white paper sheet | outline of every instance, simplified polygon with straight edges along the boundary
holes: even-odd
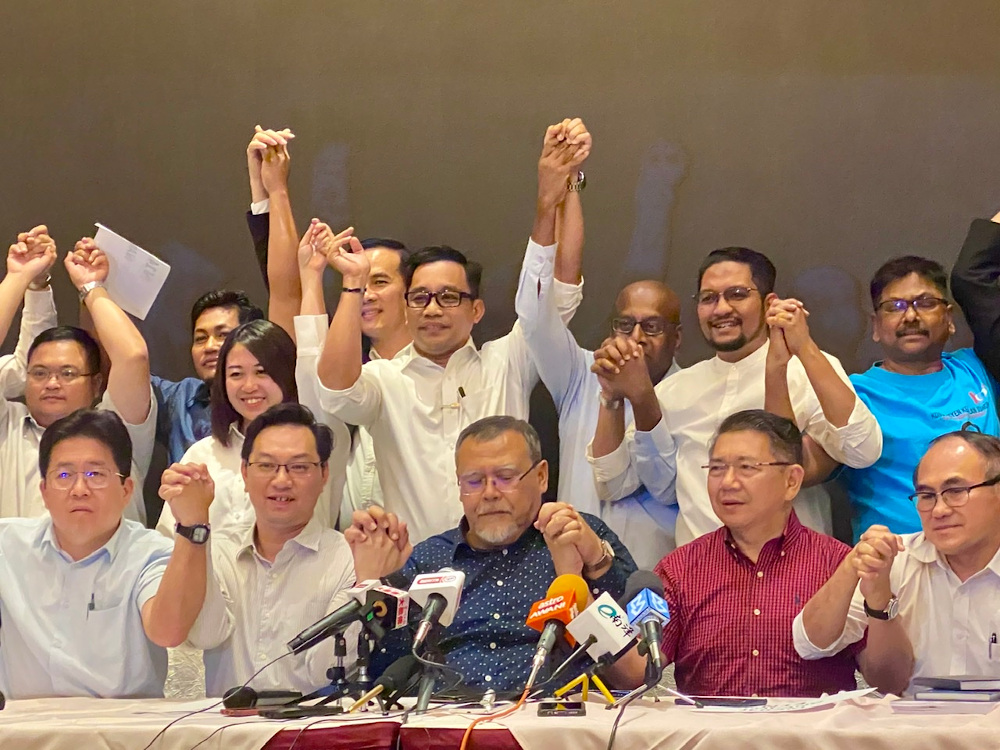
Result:
[[[144,320],[171,270],[169,265],[140,247],[99,223],[94,242],[108,255],[109,273],[106,285],[107,294],[126,312],[140,319]]]

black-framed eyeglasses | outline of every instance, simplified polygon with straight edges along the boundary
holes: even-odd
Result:
[[[666,321],[659,317],[653,317],[640,320],[630,316],[619,316],[612,319],[612,329],[617,333],[630,336],[637,324],[645,335],[652,336],[658,336],[664,334],[668,327],[677,325],[677,323]]]
[[[891,298],[880,303],[877,307],[878,311],[888,315],[898,315],[905,314],[910,307],[914,308],[915,313],[926,312],[933,312],[943,305],[949,304],[945,299],[933,297],[920,297],[915,299]]]
[[[457,479],[460,490],[460,495],[467,496],[472,496],[480,494],[485,491],[490,478],[498,491],[504,493],[513,491],[527,475],[541,463],[541,459],[533,463],[527,470],[519,475],[516,470],[510,469],[501,470],[494,474],[487,474],[475,473],[462,476]]]
[[[792,462],[782,462],[778,461],[766,462],[752,462],[745,461],[736,463],[718,462],[712,462],[701,467],[707,470],[710,477],[721,478],[725,476],[731,467],[737,476],[744,479],[752,478],[758,475],[764,467],[769,467],[790,466]]]
[[[692,296],[699,306],[713,307],[718,304],[719,298],[723,298],[730,304],[746,301],[752,293],[758,291],[756,287],[738,286],[734,286],[726,289],[721,292],[710,290],[703,290]]]
[[[968,503],[970,492],[974,489],[993,486],[1000,483],[1000,474],[992,478],[976,484],[967,486],[948,487],[939,492],[925,491],[918,491],[908,496],[911,501],[915,504],[918,511],[929,512],[933,510],[937,503],[937,498],[940,497],[948,507],[954,508],[963,506]]]
[[[96,373],[86,372],[82,372],[76,368],[72,367],[64,367],[56,369],[51,369],[41,366],[36,366],[29,369],[27,373],[29,379],[34,382],[39,384],[46,383],[54,376],[59,383],[64,385],[72,382],[82,377],[89,377]]]
[[[314,469],[322,465],[322,462],[302,461],[298,461],[285,464],[281,463],[263,461],[261,462],[248,462],[248,466],[252,471],[261,476],[270,477],[276,476],[281,468],[285,469],[289,476],[298,478],[302,478],[310,475]]]
[[[460,306],[464,299],[472,300],[475,297],[470,293],[447,289],[438,292],[420,291],[408,292],[405,296],[407,307],[421,309],[428,307],[432,299],[436,301],[439,306],[443,308],[452,308]]]
[[[93,470],[79,471],[55,470],[49,472],[47,476],[47,483],[56,490],[63,491],[69,490],[75,485],[77,478],[82,476],[84,482],[89,489],[96,490],[107,488],[112,476],[116,476],[123,482],[127,477],[122,474],[102,469],[91,469]]]

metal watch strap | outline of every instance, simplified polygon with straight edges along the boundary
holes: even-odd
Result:
[[[82,303],[92,291],[97,288],[104,288],[104,283],[99,281],[90,281],[82,285],[79,290],[79,299]]]

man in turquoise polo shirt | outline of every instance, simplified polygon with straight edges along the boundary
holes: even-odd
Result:
[[[1000,431],[996,408],[996,384],[972,349],[943,352],[955,329],[945,270],[935,261],[912,255],[889,260],[874,275],[869,285],[873,307],[873,340],[881,345],[885,357],[863,373],[850,376],[858,395],[876,416],[884,435],[881,459],[865,469],[844,469],[851,502],[854,539],[874,524],[886,525],[896,535],[921,531],[919,515],[909,499],[914,469],[934,438],[971,423],[982,432],[996,436]]]

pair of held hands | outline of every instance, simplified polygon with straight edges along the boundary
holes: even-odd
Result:
[[[639,343],[630,337],[619,334],[605,340],[595,354],[595,360],[590,370],[597,375],[604,397],[609,400],[619,400],[626,399],[632,402],[652,392],[653,388],[645,362],[645,351]],[[770,346],[768,352],[768,365],[774,367],[785,366],[792,357],[800,355],[807,347],[814,345],[809,330],[807,319],[809,315],[802,302],[794,298],[782,299],[775,297],[770,300],[764,321],[769,328]]]
[[[208,524],[209,520],[209,507],[214,499],[215,489],[214,482],[205,464],[187,463],[174,463],[165,470],[161,476],[161,484],[157,495],[168,504],[175,520],[182,525]]]
[[[887,605],[892,594],[890,574],[893,562],[898,552],[903,550],[904,546],[901,537],[882,525],[873,525],[861,535],[858,542],[844,560],[860,581],[860,590],[866,601],[876,610],[881,610]]]
[[[343,533],[352,550],[358,580],[381,578],[402,568],[414,549],[409,540],[407,525],[395,515],[377,506],[354,512],[351,526]],[[557,575],[567,573],[580,574],[585,566],[592,566],[604,556],[601,540],[572,506],[564,503],[542,503],[534,527],[542,533],[551,555]]]
[[[23,280],[26,285],[45,280],[57,258],[57,248],[45,225],[39,225],[26,232],[18,233],[16,242],[10,245],[7,260],[7,275]],[[108,276],[109,265],[107,257],[97,246],[92,238],[83,238],[76,243],[73,251],[67,254],[64,260],[64,264],[71,281],[77,289],[92,281],[104,283]]]

